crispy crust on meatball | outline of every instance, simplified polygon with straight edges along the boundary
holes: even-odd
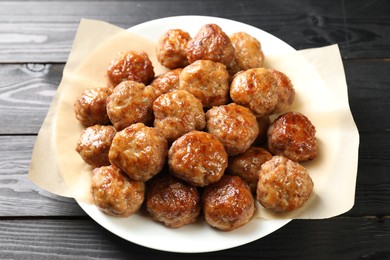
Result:
[[[168,173],[162,173],[151,180],[147,187],[146,196],[146,209],[154,220],[160,222],[169,227],[176,228],[182,227],[182,226],[196,222],[200,214],[201,206],[199,191],[194,187],[187,184],[174,177]]]
[[[192,40],[189,41],[186,49],[187,57],[190,63],[192,63],[197,60],[210,60],[215,62],[219,62],[225,65],[226,67],[230,66],[234,59],[234,48],[229,38],[218,25],[214,24],[207,24],[202,26],[199,31]]]
[[[181,136],[193,130],[201,130],[206,126],[205,115],[201,101],[195,97],[195,96],[184,90],[176,90],[162,95],[155,100],[153,104],[153,109],[155,118],[154,125],[170,143],[172,142]]]
[[[158,76],[152,81],[150,85],[152,85],[155,89],[157,97],[158,96],[162,94],[168,93],[168,92],[179,89],[179,78],[180,74],[183,69],[181,68],[176,68],[176,69],[169,71]]]
[[[262,206],[275,212],[289,212],[294,210],[303,206],[305,202],[309,199],[311,193],[314,185],[312,180],[306,169],[298,163],[281,156],[274,156],[273,158],[262,165],[259,174],[259,181],[257,187],[257,199]]]
[[[316,138],[315,136],[316,130],[314,126],[308,118],[302,114],[297,112],[288,112],[279,116],[271,125],[268,130],[267,137],[268,135],[268,148],[273,154],[282,155],[294,161],[300,162],[314,159],[318,153],[318,148]]]
[[[113,88],[123,81],[130,80],[142,83],[148,85],[154,77],[154,69],[151,61],[146,53],[142,51],[128,51],[124,52],[119,52],[115,58],[111,62],[107,70],[107,74],[109,83]]]
[[[124,171],[131,179],[139,181],[147,181],[161,171],[165,163],[168,149],[168,145],[166,140],[163,136],[156,128],[148,127],[141,123],[137,123],[132,125],[117,133],[114,138],[109,153],[109,159],[112,165],[114,165]]]
[[[261,44],[257,39],[250,35],[244,32],[238,32],[231,35],[230,38],[231,42],[235,49],[235,56],[234,63],[242,70],[247,70],[253,68],[258,68],[263,67],[264,61],[264,54],[261,48]]]
[[[245,181],[246,181],[251,189],[252,193],[256,193],[258,179],[258,175],[261,168],[261,165],[272,158],[272,154],[265,149],[261,147],[252,146],[243,153],[237,156],[231,157],[229,158],[229,162],[227,170],[228,174],[235,175],[241,177]]]
[[[76,147],[76,150],[80,155],[84,161],[94,167],[106,166],[110,165],[108,157],[109,150],[113,139],[116,133],[116,129],[112,126],[94,125],[83,130]]]
[[[231,84],[230,95],[234,102],[249,108],[254,112],[256,116],[263,117],[271,114],[274,110],[278,100],[278,91],[275,78],[269,70],[264,68],[254,68],[236,74]]]
[[[170,29],[161,36],[158,43],[157,50],[157,58],[160,63],[167,68],[172,69],[184,67],[189,64],[187,57],[186,51],[187,43],[192,39],[188,32],[186,32],[180,29]]]
[[[217,229],[224,231],[230,231],[238,228],[248,223],[252,218],[255,212],[254,199],[249,187],[240,177],[236,176],[224,175],[219,182],[206,186],[202,195],[203,210],[206,222]]]
[[[118,85],[107,99],[107,112],[110,119],[115,128],[119,131],[132,124],[140,122],[146,124],[153,122],[153,116],[152,105],[156,97],[156,94],[153,86],[145,86],[144,84],[133,81],[124,81]]]
[[[194,186],[202,187],[218,181],[223,175],[228,163],[228,156],[222,143],[213,135],[205,132],[195,131],[191,131],[176,140],[171,146],[168,153],[168,162],[171,173],[178,178]]]
[[[109,116],[108,118],[106,107],[106,100],[109,95],[111,95],[112,91],[110,88],[104,87],[103,88],[89,89],[82,92],[81,96],[77,98],[74,104],[74,109],[77,119],[85,126],[91,126],[97,124],[105,125],[110,123]]]
[[[206,128],[208,132],[216,136],[221,141],[229,155],[236,155],[242,153],[247,150],[257,137],[259,132],[258,124],[256,118],[253,114],[250,109],[233,103],[227,105],[215,106],[207,111],[206,116]]]
[[[95,168],[93,171],[93,176],[91,180],[91,191],[95,205],[102,211],[110,215],[121,217],[128,217],[139,210],[144,200],[145,194],[145,184],[142,182],[131,180],[119,169],[114,166],[104,166],[99,168]]]
[[[278,101],[275,107],[274,113],[283,113],[288,111],[292,104],[294,100],[295,96],[295,90],[291,82],[291,81],[287,75],[279,71],[274,69],[270,69],[270,71],[275,78],[277,83],[278,93]]]
[[[224,65],[220,63],[207,60],[198,60],[184,68],[181,72],[179,81],[180,83],[180,89],[185,90],[189,92],[202,101],[203,106],[207,108],[218,105],[227,104],[229,93],[229,75]]]

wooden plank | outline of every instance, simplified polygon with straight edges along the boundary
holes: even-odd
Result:
[[[83,259],[89,258],[122,259],[170,259],[175,258],[200,259],[297,259],[387,259],[390,255],[390,219],[360,218],[338,218],[323,220],[295,220],[270,235],[251,243],[232,249],[209,253],[199,254],[180,254],[158,251],[142,247],[126,241],[105,230],[89,219],[83,220],[40,219],[30,220],[1,220],[0,225],[0,258],[5,259],[11,258],[24,259],[58,259],[62,258]],[[170,238],[162,238],[166,241]]]
[[[47,113],[49,106],[61,79],[62,75],[63,65],[37,64],[13,64],[9,65],[1,65],[0,74],[1,81],[0,84],[0,116],[2,123],[0,127],[0,134],[37,134]]]
[[[0,161],[0,216],[14,217],[15,216],[84,216],[86,215],[73,199],[61,197],[45,191],[33,184],[27,177],[31,159],[32,150],[35,140],[35,136],[0,136],[0,152],[1,156]]]
[[[345,5],[343,1],[333,2],[304,0],[298,1],[275,1],[271,0],[255,1],[246,0],[240,1],[229,1],[228,5],[225,0],[180,2],[173,0],[157,1],[116,1],[0,1],[0,62],[63,62],[67,59],[78,24],[81,18],[87,18],[103,20],[125,28],[153,19],[170,16],[197,14],[222,17],[247,23],[271,33],[298,49],[323,46],[336,43],[340,44],[343,56],[347,58],[380,57],[390,57],[390,40],[388,36],[390,28],[388,21],[388,8],[385,1],[373,1],[368,5],[365,0],[349,1]]]

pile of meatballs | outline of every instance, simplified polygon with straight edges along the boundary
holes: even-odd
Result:
[[[174,229],[197,221],[203,216],[206,222],[214,228],[225,231],[234,230],[248,223],[254,215],[256,200],[264,207],[275,212],[288,212],[301,207],[309,198],[313,188],[313,181],[301,162],[314,159],[317,155],[316,130],[308,118],[301,113],[289,111],[295,96],[295,90],[288,76],[277,70],[264,67],[264,55],[259,41],[245,32],[238,32],[228,36],[217,24],[205,24],[192,39],[190,34],[180,29],[171,29],[161,35],[157,48],[157,60],[170,70],[156,77],[151,62],[146,52],[132,51],[120,52],[112,61],[107,70],[107,87],[93,88],[83,91],[74,104],[76,117],[85,127],[77,144],[76,150],[85,162],[94,167],[90,188],[94,202],[99,209],[108,214],[120,217],[127,217],[143,209],[156,221]],[[271,122],[271,114],[276,119]]]

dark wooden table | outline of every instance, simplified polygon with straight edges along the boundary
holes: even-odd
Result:
[[[88,258],[133,259],[203,258],[256,259],[390,259],[390,33],[390,1],[344,0],[335,1],[313,0],[287,1],[269,0],[251,1],[245,0],[177,1],[173,0],[137,1],[0,1],[0,242],[0,259],[83,259]],[[294,220],[284,227],[259,240],[233,249],[203,254],[177,254],[148,249],[123,240],[101,227],[87,216],[74,200],[53,195],[33,185],[27,177],[34,142],[60,80],[80,19],[87,18],[103,20],[125,28],[156,18],[188,14],[218,16],[243,22],[265,30],[298,49],[324,46],[337,43],[341,49],[348,86],[350,106],[360,133],[359,161],[355,205],[349,212],[333,218],[321,220]]]

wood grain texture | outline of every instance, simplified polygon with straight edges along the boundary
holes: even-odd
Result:
[[[236,1],[229,1],[228,5],[224,0],[202,1],[177,1],[173,0],[159,1],[120,1],[75,1],[70,4],[66,1],[0,1],[0,62],[63,62],[67,59],[78,24],[81,18],[86,18],[103,20],[125,28],[150,20],[164,17],[182,15],[204,15],[222,17],[239,21],[255,26],[273,34],[298,49],[323,46],[336,43],[340,44],[343,56],[347,58],[380,57],[390,57],[390,25],[387,21],[388,9],[385,0],[379,1],[350,0],[338,1],[306,0],[294,1],[282,0],[276,1],[272,0],[252,1],[248,0]]]
[[[5,259],[9,258],[26,259],[126,259],[202,259],[241,259],[245,256],[251,256],[251,259],[388,259],[390,255],[390,219],[364,218],[339,218],[335,219],[317,221],[311,220],[295,220],[270,235],[251,243],[233,249],[201,254],[181,254],[158,251],[133,244],[113,235],[89,219],[81,220],[74,219],[68,220],[55,219],[45,220],[25,220],[21,219],[5,220],[0,221],[0,258]],[[161,238],[168,242],[170,238]]]
[[[4,217],[37,216],[85,216],[84,212],[76,203],[73,199],[66,198],[55,195],[45,191],[33,184],[28,178],[28,172],[31,158],[32,150],[35,140],[35,136],[0,136],[0,152],[1,156],[0,161],[0,216]]]

